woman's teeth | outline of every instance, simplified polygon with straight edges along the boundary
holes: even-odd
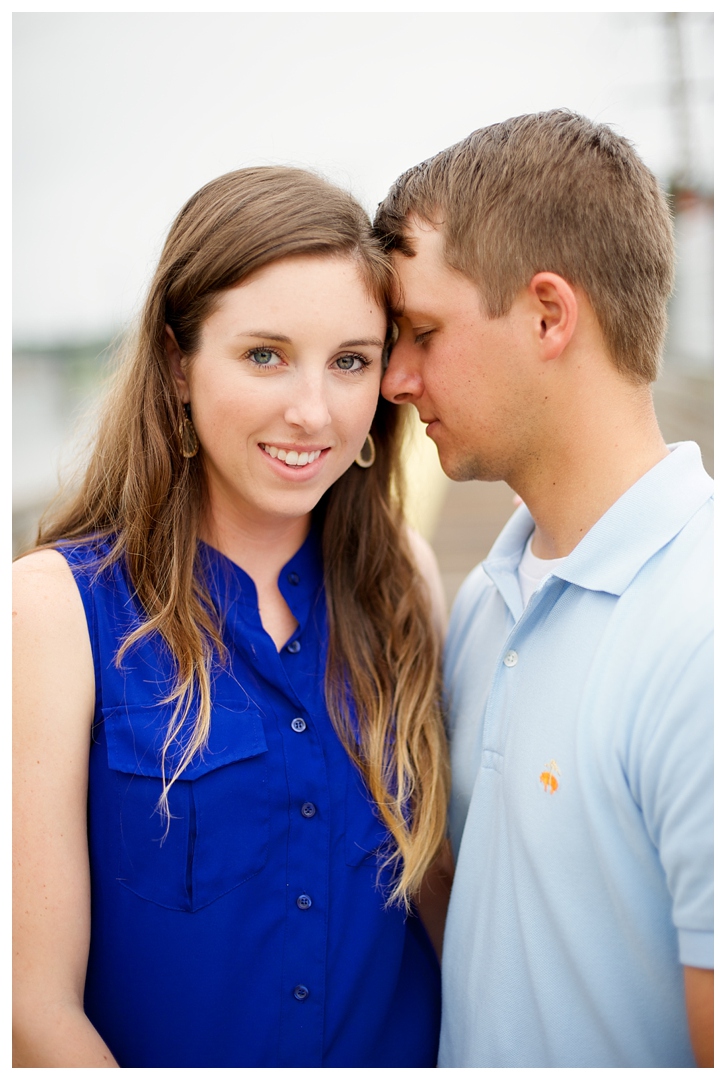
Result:
[[[321,450],[300,453],[294,450],[285,450],[266,444],[262,447],[268,455],[281,461],[287,465],[301,467],[313,462],[321,455]]]

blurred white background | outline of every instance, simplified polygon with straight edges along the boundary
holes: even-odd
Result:
[[[632,141],[663,183],[676,193],[681,264],[666,367],[699,386],[713,377],[713,16],[709,13],[324,14],[42,13],[14,14],[14,351],[15,423],[14,508],[21,534],[55,486],[62,449],[79,410],[97,384],[102,348],[133,319],[167,230],[178,209],[194,191],[215,175],[253,163],[293,164],[310,167],[353,191],[371,212],[400,172],[480,127],[515,114],[563,106],[610,124]],[[434,530],[436,509],[424,531]]]

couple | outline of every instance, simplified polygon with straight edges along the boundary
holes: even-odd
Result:
[[[377,211],[373,229],[351,197],[299,169],[246,169],[211,182],[188,202],[173,225],[143,311],[137,339],[118,374],[82,488],[44,520],[36,550],[16,564],[16,1065],[35,1067],[434,1067],[440,1067],[685,1066],[712,1060],[711,484],[694,444],[664,445],[651,404],[673,278],[672,222],[663,193],[628,143],[607,128],[562,110],[517,118],[482,130],[401,176]],[[402,523],[399,480],[402,403],[415,405],[451,478],[507,481],[524,501],[456,600],[439,673],[443,617],[440,582],[430,549]],[[450,902],[450,837],[456,864]]]

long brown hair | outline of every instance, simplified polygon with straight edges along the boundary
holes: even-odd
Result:
[[[167,790],[208,740],[211,717],[210,667],[225,658],[220,619],[207,589],[198,554],[197,535],[205,497],[203,454],[190,459],[182,456],[179,434],[184,415],[165,350],[165,325],[171,326],[183,356],[194,356],[204,320],[211,314],[219,294],[273,261],[299,254],[348,255],[356,260],[367,289],[378,302],[385,303],[391,271],[362,209],[350,195],[304,169],[261,167],[232,172],[207,184],[186,203],[172,226],[142,312],[138,331],[119,367],[101,419],[95,449],[80,487],[42,519],[37,544],[47,546],[89,535],[111,537],[113,547],[107,563],[122,559],[147,619],[122,643],[117,662],[139,638],[156,631],[166,640],[176,664],[175,709],[162,750],[162,769],[190,714],[195,717],[193,731],[163,788],[160,803],[168,818]],[[404,418],[402,410],[380,398],[372,427],[377,459],[371,469],[350,468],[327,492],[314,513],[321,526],[330,637],[326,676],[327,705],[341,740],[363,775],[393,841],[382,861],[396,869],[388,900],[408,904],[444,841],[449,767],[441,715],[438,646],[424,589],[407,544],[401,508],[400,450]]]

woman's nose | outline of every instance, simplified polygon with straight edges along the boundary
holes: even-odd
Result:
[[[285,421],[291,426],[300,428],[310,435],[323,430],[332,422],[327,399],[322,383],[318,380],[307,379],[300,382],[294,387],[293,396],[285,411]]]

